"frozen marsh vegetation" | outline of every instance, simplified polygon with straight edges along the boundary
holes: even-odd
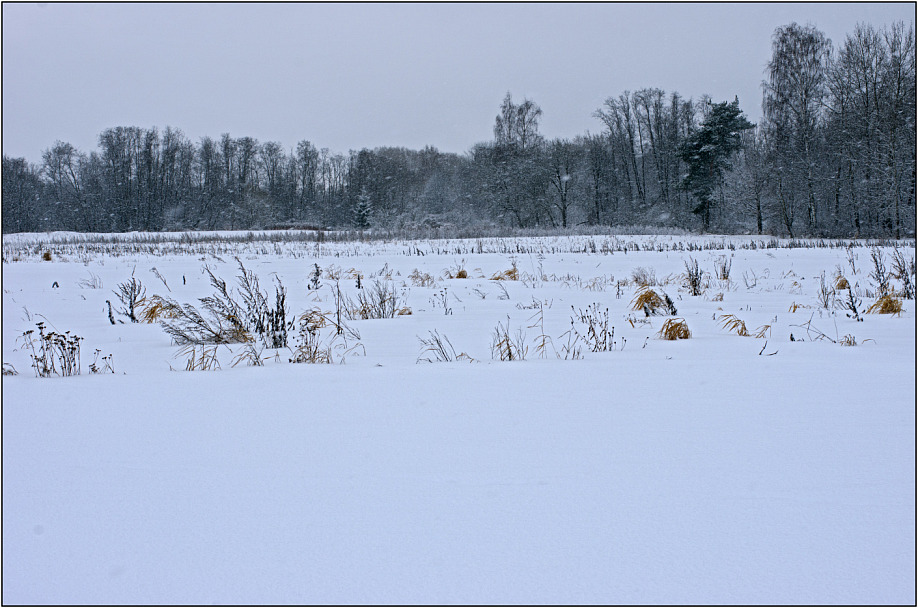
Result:
[[[3,236],[3,601],[12,604],[835,604],[913,604],[915,600],[915,243],[762,240],[750,237],[608,236],[321,242],[230,234],[195,241],[144,235],[120,238],[45,234]]]

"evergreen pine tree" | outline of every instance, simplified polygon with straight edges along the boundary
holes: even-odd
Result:
[[[365,229],[370,227],[370,215],[372,211],[372,205],[370,197],[365,188],[363,188],[357,198],[354,211],[354,224],[357,229]]]
[[[682,187],[692,193],[698,203],[692,211],[701,217],[704,231],[710,228],[711,212],[714,206],[714,190],[721,183],[725,171],[731,168],[729,161],[731,155],[741,148],[742,142],[741,133],[756,126],[746,120],[739,108],[739,102],[736,98],[733,103],[724,102],[713,105],[701,128],[686,140],[682,149],[682,158],[689,166],[689,174],[683,179]]]

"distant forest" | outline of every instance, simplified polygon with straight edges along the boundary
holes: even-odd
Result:
[[[498,109],[493,140],[477,144],[464,155],[391,147],[336,153],[304,140],[287,152],[279,143],[226,135],[192,142],[177,128],[113,127],[99,134],[98,150],[85,153],[60,140],[44,152],[40,164],[2,156],[2,229],[4,233],[61,230],[101,232],[304,227],[425,230],[450,228],[571,228],[579,226],[637,226],[724,233],[747,233],[786,236],[899,238],[916,236],[916,54],[914,30],[899,23],[883,29],[860,24],[837,49],[815,27],[792,24],[776,29],[763,87],[763,119],[755,126],[745,118],[737,100],[687,99],[654,87],[610,97],[594,114],[601,131],[568,139],[546,139],[538,133],[542,110],[533,99],[515,103],[509,92]]]

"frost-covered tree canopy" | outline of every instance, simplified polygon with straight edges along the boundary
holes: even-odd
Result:
[[[642,226],[795,236],[882,237],[914,236],[916,213],[916,108],[915,33],[900,23],[880,29],[861,24],[836,47],[817,28],[793,23],[776,29],[763,87],[763,121],[753,129],[743,118],[740,100],[718,102],[705,95],[695,100],[655,87],[611,95],[595,113],[600,131],[547,141],[538,131],[544,110],[531,98],[516,103],[509,91],[498,108],[491,141],[478,143],[464,155],[387,146],[337,153],[305,139],[289,151],[277,142],[223,134],[193,142],[181,130],[116,126],[100,133],[96,151],[80,151],[67,142],[53,142],[36,166],[21,158],[3,158],[3,232],[59,230],[92,231],[235,229],[308,226],[412,229],[496,227]]]

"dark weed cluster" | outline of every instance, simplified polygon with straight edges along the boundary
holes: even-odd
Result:
[[[37,322],[38,336],[35,336],[35,330],[29,330],[23,333],[21,338],[32,360],[32,365],[37,377],[44,378],[55,376],[65,377],[69,376],[80,375],[80,347],[81,337],[71,335],[69,331],[62,334],[50,331],[46,332],[44,322]]]

